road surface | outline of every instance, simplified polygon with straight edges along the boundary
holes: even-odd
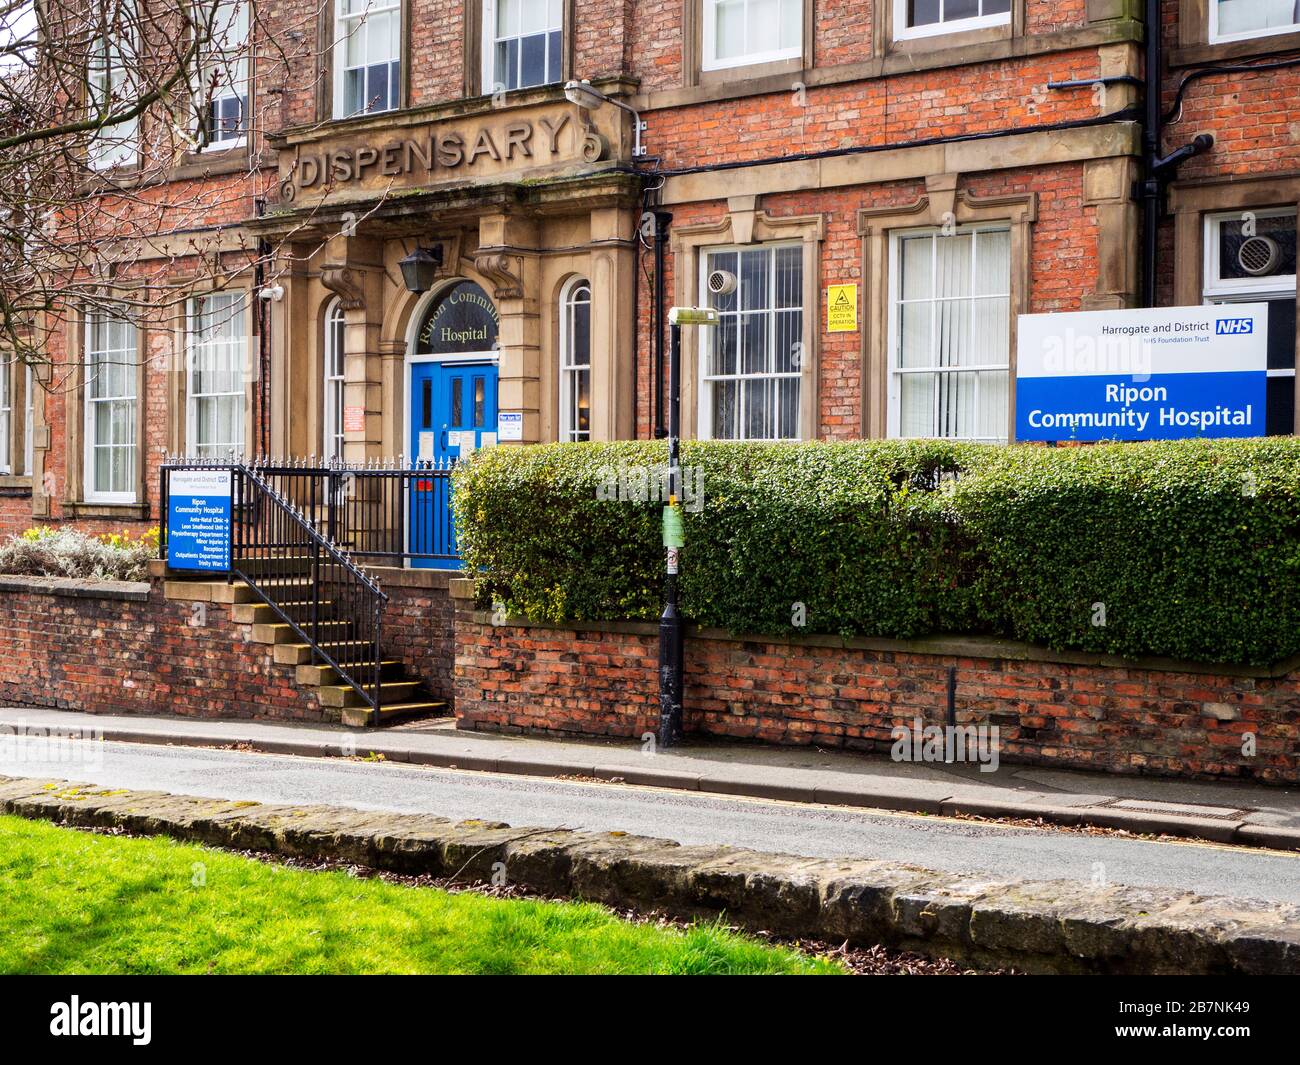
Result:
[[[1004,879],[1092,879],[1101,873],[1111,882],[1300,904],[1300,855],[1188,842],[1166,843],[958,821],[922,815],[883,813],[650,788],[349,761],[111,742],[101,745],[99,758],[52,758],[39,737],[18,736],[0,752],[0,775],[65,779],[110,786],[218,798],[292,804],[321,803],[371,810],[429,813],[453,819],[484,818],[514,825],[621,831],[676,840],[684,844],[726,843],[753,849],[810,856],[885,859],[952,872],[981,874]]]

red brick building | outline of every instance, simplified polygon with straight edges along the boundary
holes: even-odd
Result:
[[[1211,134],[1214,146],[1164,170],[1155,272],[1142,248],[1147,4],[1135,0],[332,0],[312,34],[301,29],[315,7],[296,1],[262,10],[251,38],[248,88],[257,122],[178,162],[173,180],[216,189],[221,212],[158,246],[177,285],[194,275],[195,239],[232,279],[219,291],[206,273],[186,309],[139,327],[81,320],[54,337],[49,357],[68,385],[43,391],[17,366],[0,382],[0,533],[68,519],[107,529],[158,520],[158,465],[167,453],[264,453],[345,458],[444,457],[493,443],[645,437],[657,426],[653,211],[671,214],[663,255],[666,303],[700,303],[709,270],[737,273],[740,291],[717,301],[724,325],[684,351],[684,422],[688,436],[793,438],[943,436],[1004,442],[1012,436],[1017,314],[1138,306],[1149,274],[1163,304],[1267,299],[1271,309],[1270,432],[1295,431],[1295,230],[1300,191],[1300,7],[1291,0],[1163,0],[1160,157]],[[83,368],[107,353],[134,366],[106,393]],[[435,277],[422,293],[403,284],[401,260],[424,248]],[[279,24],[288,64],[261,78],[258,65]],[[580,108],[562,87],[584,79],[612,101]],[[105,439],[95,412],[107,401],[129,428]],[[828,291],[837,299],[837,330],[828,328]],[[260,272],[247,268],[259,248],[270,253]]]

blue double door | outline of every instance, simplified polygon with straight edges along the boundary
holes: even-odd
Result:
[[[468,451],[495,443],[498,417],[498,369],[494,362],[459,361],[415,363],[410,367],[410,451],[416,468],[446,469]],[[433,555],[442,557],[413,559],[412,566],[419,568],[459,569],[451,501],[451,480],[446,476],[423,479],[415,475],[410,486],[408,549],[413,555]]]

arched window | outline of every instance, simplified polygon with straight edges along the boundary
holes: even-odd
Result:
[[[591,320],[591,289],[588,280],[579,278],[569,282],[562,292],[560,302],[560,341],[559,382],[560,404],[559,438],[561,442],[590,440],[591,357],[590,352]]]
[[[345,318],[340,299],[334,299],[326,312],[324,336],[323,426],[322,437],[323,455],[326,461],[342,460],[344,453],[344,370],[345,360],[344,337]]]

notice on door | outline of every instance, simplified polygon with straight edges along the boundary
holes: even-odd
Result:
[[[497,440],[502,441],[523,441],[523,414],[516,412],[500,412],[498,416],[498,425]]]
[[[858,284],[830,285],[827,290],[827,327],[829,333],[858,331]]]
[[[227,572],[230,568],[230,557],[233,475],[231,470],[175,470],[169,476],[167,510],[167,561],[169,569],[204,572]]]

